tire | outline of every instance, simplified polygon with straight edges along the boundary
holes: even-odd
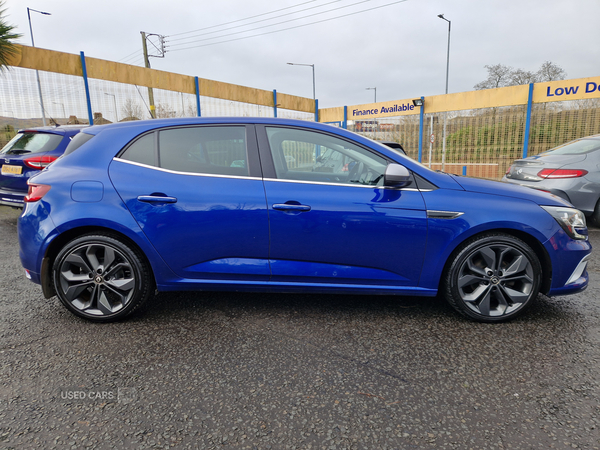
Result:
[[[479,322],[493,323],[511,320],[524,312],[537,298],[541,284],[542,272],[540,261],[536,254],[526,243],[515,237],[501,233],[491,233],[476,237],[466,242],[452,255],[444,280],[444,295],[451,306],[464,316]]]
[[[593,212],[591,217],[591,221],[594,226],[600,227],[600,199],[599,199],[596,204]]]
[[[126,317],[147,300],[152,291],[153,279],[150,269],[143,256],[129,245],[117,238],[107,234],[89,234],[70,241],[58,254],[53,265],[52,278],[59,299],[69,311],[78,316],[94,322],[110,322]]]

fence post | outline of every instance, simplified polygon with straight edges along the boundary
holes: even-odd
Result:
[[[273,90],[273,95],[274,113],[274,117],[277,118],[277,91],[275,90]]]
[[[347,112],[348,114],[347,106],[344,106],[344,116],[342,126],[342,128],[347,129]]]
[[[319,122],[318,104],[318,99],[315,99],[315,122]]]
[[[88,113],[89,124],[93,126],[93,116],[91,104],[90,94],[88,81],[86,65],[85,56],[83,50],[80,53],[84,83],[86,94],[86,98]]]
[[[424,98],[422,95],[421,98],[422,103],[420,107],[420,114],[419,135],[418,160],[419,162],[421,162],[422,158],[423,137],[424,119]]]
[[[529,89],[526,121],[524,134],[523,151],[523,158],[527,158],[530,129],[531,116],[532,110],[533,96],[534,84],[530,82]]]
[[[200,94],[199,83],[199,79],[196,75],[195,80],[196,94],[197,112],[197,116],[200,117],[201,117],[201,111]]]

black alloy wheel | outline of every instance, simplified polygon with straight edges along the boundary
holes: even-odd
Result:
[[[498,233],[479,236],[467,241],[454,256],[446,273],[444,290],[447,301],[460,313],[476,321],[493,323],[513,319],[527,309],[537,297],[540,289],[542,273],[540,261],[534,251],[523,241],[510,235]]]
[[[130,314],[150,297],[153,284],[150,269],[139,252],[112,235],[90,234],[74,239],[63,248],[55,259],[52,276],[57,295],[63,304],[77,316],[96,322],[107,322],[120,319]]]

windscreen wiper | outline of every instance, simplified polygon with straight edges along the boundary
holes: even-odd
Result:
[[[11,149],[13,150],[9,150],[6,154],[22,154],[31,153],[31,151],[30,150],[20,149]]]

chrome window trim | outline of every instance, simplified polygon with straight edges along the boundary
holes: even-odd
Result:
[[[183,175],[206,177],[222,178],[233,179],[256,180],[263,180],[259,177],[244,176],[230,175],[214,174],[204,173],[188,172],[176,171],[145,164],[127,160],[118,157],[114,157],[112,161],[116,161],[137,166],[156,170],[168,173]]]
[[[373,189],[383,189],[400,190],[420,192],[425,192],[415,188],[398,188],[386,186],[360,185],[362,184],[337,183],[327,182],[310,181],[304,180],[281,179],[275,178],[264,178],[265,181],[289,183],[309,184],[316,185],[334,186],[347,187],[353,187]]]
[[[225,175],[215,174],[210,174],[187,172],[176,171],[127,160],[114,156],[113,161],[120,162],[137,166],[156,170],[168,173],[193,176],[238,179],[259,180],[276,182],[293,183],[319,185],[330,186],[349,187],[375,189],[382,189],[406,191],[417,192],[428,192],[433,191],[430,189],[424,189],[420,190],[416,188],[398,188],[386,186],[376,186],[355,184],[322,182],[299,180],[294,180],[271,178],[265,178],[246,176]]]

